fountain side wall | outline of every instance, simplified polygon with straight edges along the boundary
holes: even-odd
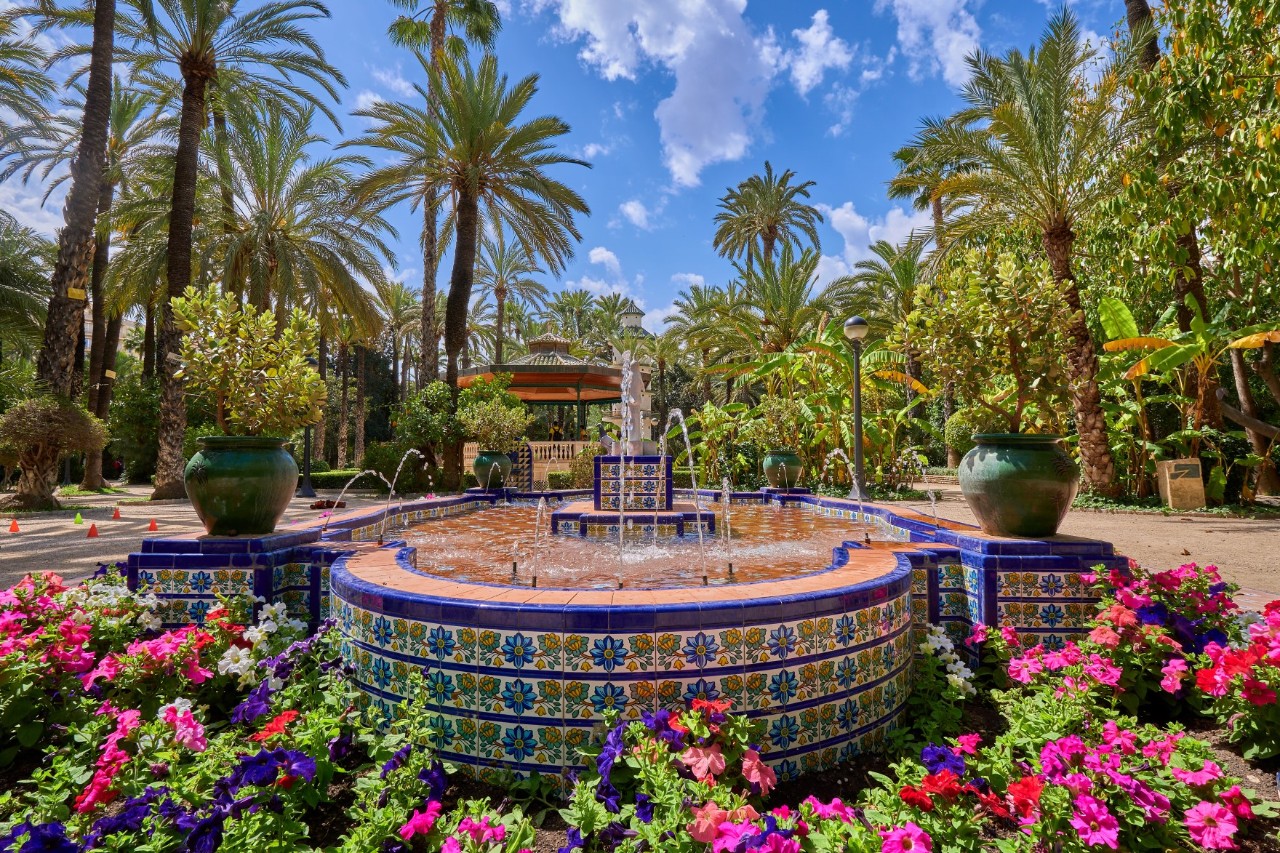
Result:
[[[891,570],[873,581],[783,597],[768,597],[763,585],[720,586],[721,599],[690,604],[609,606],[541,605],[517,588],[470,587],[485,599],[444,598],[397,591],[384,581],[369,583],[348,568],[348,561],[365,561],[364,576],[387,577],[361,556],[340,558],[333,566],[332,585],[344,656],[356,665],[358,681],[372,702],[388,712],[408,693],[411,672],[426,668],[427,701],[434,712],[432,738],[444,757],[486,775],[506,771],[558,774],[580,765],[579,750],[610,708],[629,720],[661,707],[680,708],[693,698],[725,698],[764,725],[761,753],[783,779],[829,767],[865,751],[879,748],[907,699],[913,650],[910,564],[890,559]],[[412,548],[395,554],[399,569],[411,571]],[[836,565],[848,559],[847,549],[837,549]]]

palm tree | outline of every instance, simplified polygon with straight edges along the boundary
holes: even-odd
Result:
[[[221,69],[230,69],[244,88],[267,89],[282,88],[309,101],[320,101],[291,82],[296,75],[306,78],[336,101],[335,83],[346,85],[341,73],[327,63],[318,42],[301,27],[301,23],[328,16],[327,8],[318,0],[280,0],[246,10],[240,0],[127,0],[138,14],[122,17],[118,27],[130,46],[119,55],[139,75],[157,75],[172,63],[183,80],[183,87],[168,230],[166,281],[168,298],[179,297],[192,280],[192,238],[201,135],[207,120],[206,94]],[[182,446],[186,420],[181,385],[169,356],[179,351],[179,336],[167,299],[162,308],[158,363],[161,380],[160,444],[153,499],[180,497],[185,491],[182,480]]]
[[[408,367],[410,359],[409,348],[420,324],[421,304],[417,293],[402,283],[393,281],[380,283],[374,287],[383,330],[392,345],[392,374],[397,380],[396,401],[402,400],[408,393]],[[402,353],[404,357],[403,366],[401,360]]]
[[[13,112],[22,122],[34,122],[49,116],[43,102],[54,92],[53,83],[43,71],[47,58],[44,52],[32,38],[16,36],[17,19],[23,15],[39,11],[16,9],[0,15],[0,108]],[[6,125],[0,118],[0,129]]]
[[[446,56],[464,56],[469,42],[491,51],[502,23],[496,3],[491,0],[392,0],[393,4],[405,10],[407,14],[398,17],[389,29],[393,43],[419,50],[426,48],[429,85],[425,95],[427,113],[435,109],[440,93],[429,71],[439,69]],[[424,220],[421,238],[423,254],[422,321],[421,340],[435,342],[440,338],[435,321],[436,282],[440,252],[439,241],[438,208],[427,200],[437,190],[411,169],[396,176],[397,167],[391,166],[386,176],[403,187],[422,193],[414,202],[422,204]],[[438,349],[424,346],[419,369],[420,377],[434,379],[438,374]]]
[[[51,294],[46,315],[44,341],[37,359],[37,380],[51,392],[64,397],[73,397],[76,393],[77,344],[83,332],[85,302],[95,244],[95,227],[105,165],[112,97],[112,71],[116,10],[115,0],[95,0],[92,22],[93,29],[87,85],[77,150],[72,169],[71,185],[64,204],[64,226],[58,236],[59,249],[51,283]],[[53,26],[68,19],[68,15],[41,3],[34,11],[44,15],[41,26]]]
[[[721,309],[728,324],[727,332],[734,335],[734,348],[739,358],[752,358],[785,351],[817,328],[824,314],[829,313],[831,302],[827,292],[816,293],[818,252],[808,248],[796,256],[790,245],[784,245],[777,259],[749,269],[737,264],[737,270],[742,283],[742,295]]]
[[[1128,141],[1134,118],[1121,98],[1120,83],[1129,76],[1123,59],[1105,66],[1095,84],[1088,81],[1096,53],[1083,42],[1075,16],[1066,9],[1052,18],[1038,48],[1026,56],[1015,50],[1000,58],[978,52],[967,59],[973,75],[962,94],[970,106],[927,143],[941,162],[972,162],[978,168],[948,176],[936,189],[962,212],[946,226],[944,248],[1020,222],[1038,230],[1053,273],[1071,314],[1069,367],[1081,459],[1087,486],[1104,494],[1115,490],[1115,467],[1109,447],[1098,381],[1098,357],[1073,271],[1074,228],[1114,193],[1114,184],[1103,179],[1108,159]]]
[[[263,115],[252,109],[232,109],[228,115],[228,161],[233,219],[211,237],[213,254],[222,259],[223,288],[241,293],[261,311],[272,305],[278,317],[286,317],[290,307],[302,307],[314,294],[324,292],[329,304],[350,317],[361,329],[372,330],[381,326],[376,303],[362,282],[377,287],[386,283],[382,262],[392,263],[393,254],[381,236],[394,231],[381,216],[360,205],[348,190],[355,180],[355,169],[369,165],[365,158],[351,155],[329,158],[311,158],[308,149],[326,140],[309,130],[310,110],[296,123],[274,110]]]
[[[673,303],[677,311],[669,326],[669,332],[676,334],[699,350],[703,397],[708,400],[711,396],[710,367],[713,362],[712,349],[712,339],[719,326],[719,320],[727,303],[725,292],[715,287],[703,285],[692,285],[686,290],[680,291]]]
[[[657,371],[657,396],[655,400],[658,425],[660,429],[665,428],[670,410],[669,389],[667,383],[667,371],[681,361],[684,356],[683,346],[679,338],[673,330],[668,329],[661,334],[647,338],[641,345],[642,350],[653,362]]]
[[[578,288],[557,292],[547,304],[544,315],[558,333],[570,338],[577,344],[582,345],[586,340],[590,329],[589,319],[595,304],[595,298],[588,290]]]
[[[869,247],[873,257],[856,262],[853,274],[828,286],[827,293],[841,316],[861,315],[883,333],[898,333],[906,359],[906,374],[918,382],[923,378],[919,351],[913,346],[909,336],[909,320],[916,306],[916,291],[925,278],[925,265],[923,261],[925,241],[913,234],[902,246],[896,247],[882,239]],[[909,401],[917,396],[909,383],[906,391]]]
[[[569,131],[568,125],[556,117],[542,117],[516,124],[537,90],[538,75],[529,75],[509,88],[506,75],[499,75],[496,58],[487,55],[475,69],[467,62],[443,67],[442,81],[433,83],[442,93],[431,130],[437,137],[437,154],[427,164],[434,183],[452,199],[455,232],[454,257],[445,321],[446,382],[457,394],[457,358],[466,340],[467,314],[472,292],[479,229],[482,215],[500,227],[508,227],[530,257],[540,257],[553,273],[559,273],[572,253],[572,242],[581,239],[573,219],[576,213],[590,213],[585,200],[571,187],[550,177],[545,169],[558,164],[590,165],[554,151],[551,141]],[[456,446],[451,467],[460,471],[461,445]]]
[[[789,182],[796,174],[790,169],[775,177],[771,164],[766,160],[764,176],[754,175],[727,191],[720,201],[721,212],[714,216],[717,226],[713,241],[714,248],[723,256],[736,259],[745,257],[749,266],[756,254],[766,262],[772,259],[777,243],[799,249],[801,236],[807,237],[812,248],[820,250],[820,241],[816,226],[824,220],[816,208],[799,200],[809,198],[809,191],[816,183],[810,180],[794,186]]]
[[[8,213],[0,212],[0,356],[13,353],[32,354],[39,342],[44,323],[44,313],[47,301],[49,275],[55,250],[54,246],[31,229],[20,225]]]
[[[545,302],[547,290],[543,284],[531,277],[542,272],[519,243],[508,244],[502,230],[498,229],[493,238],[482,239],[476,270],[476,279],[481,297],[493,296],[495,311],[494,344],[494,363],[503,364],[508,298],[533,307],[541,307]]]
[[[91,345],[89,356],[88,410],[98,418],[107,419],[112,393],[112,384],[124,310],[108,310],[105,286],[110,257],[112,229],[109,216],[118,192],[129,192],[135,180],[149,168],[157,157],[172,157],[172,149],[163,141],[172,124],[159,112],[144,91],[130,86],[118,77],[113,82],[104,173],[98,199],[95,244],[90,277]],[[0,181],[20,171],[25,183],[38,170],[42,178],[48,179],[57,167],[71,163],[76,155],[81,125],[73,112],[84,102],[85,90],[76,86],[74,96],[61,99],[63,109],[43,119],[11,130],[9,149],[13,162],[0,173]],[[88,454],[82,488],[103,489],[101,454]],[[65,173],[47,181],[45,197],[70,177]]]

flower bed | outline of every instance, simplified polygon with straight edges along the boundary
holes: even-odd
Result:
[[[839,778],[857,774],[857,765],[783,786],[759,754],[760,726],[722,701],[694,700],[686,710],[645,712],[639,720],[611,721],[585,753],[588,768],[562,804],[553,787],[534,778],[493,790],[456,782],[435,754],[436,720],[426,701],[402,703],[389,725],[357,710],[356,693],[327,624],[311,637],[276,604],[228,599],[201,625],[160,633],[153,598],[128,594],[114,572],[69,589],[54,575],[26,579],[0,598],[0,851],[229,851],[279,849],[446,851],[450,853],[541,851],[798,851],[1279,850],[1274,785],[1258,791],[1240,777],[1276,771],[1280,669],[1280,602],[1244,616],[1214,569],[1185,566],[1163,573],[1117,572],[1095,580],[1104,597],[1088,636],[1055,648],[1027,644],[1014,630],[975,629],[968,648],[955,648],[940,629],[921,642],[908,718],[885,757],[855,785],[836,791]],[[1228,750],[1194,736],[1216,720]],[[426,697],[429,673],[414,673],[408,694]]]

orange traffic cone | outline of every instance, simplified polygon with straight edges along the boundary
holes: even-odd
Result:
[[[121,515],[118,505],[114,510],[112,517],[112,520],[121,520]]]
[[[97,538],[99,534],[96,527],[96,523],[91,523],[90,527],[87,534],[87,538]]]
[[[148,527],[148,531],[153,532],[158,531],[158,525],[155,519],[151,519]]]
[[[20,532],[20,529],[17,518],[13,518],[9,527],[9,533],[15,534]]]

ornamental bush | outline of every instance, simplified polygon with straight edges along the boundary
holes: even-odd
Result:
[[[986,409],[979,407],[960,408],[947,419],[944,428],[945,444],[962,457],[975,446],[972,436],[979,433],[997,432],[1002,429],[998,416]]]

